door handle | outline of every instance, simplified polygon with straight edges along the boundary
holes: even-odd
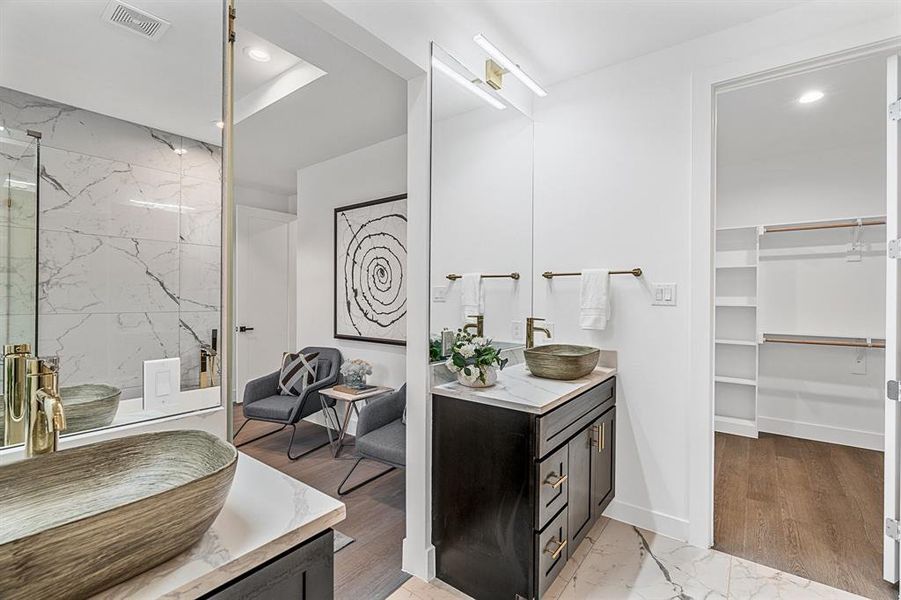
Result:
[[[241,332],[245,332],[252,331],[255,329],[252,327],[245,326],[241,325],[243,326],[236,327],[236,331]]]
[[[596,446],[598,453],[602,452],[605,448],[606,444],[605,435],[605,430],[606,420],[599,425],[594,426],[594,428],[597,433],[597,439]]]

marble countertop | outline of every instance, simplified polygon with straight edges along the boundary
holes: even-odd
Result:
[[[537,414],[543,414],[547,412],[616,374],[616,368],[599,366],[592,373],[580,379],[569,381],[561,381],[536,377],[530,373],[524,364],[515,364],[499,372],[497,383],[490,388],[471,388],[455,382],[434,386],[432,392],[439,395]]]
[[[213,524],[197,544],[178,556],[136,577],[94,596],[94,600],[184,599],[197,597],[221,585],[344,520],[346,513],[343,503],[240,452],[233,484],[222,510]]]

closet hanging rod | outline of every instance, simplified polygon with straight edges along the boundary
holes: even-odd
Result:
[[[856,347],[859,348],[885,348],[885,340],[878,338],[858,338],[836,337],[813,337],[797,336],[790,337],[771,334],[763,334],[762,339],[763,343],[776,343],[827,346]]]
[[[516,272],[514,272],[507,274],[482,274],[480,278],[485,279],[509,278],[515,280],[520,279],[520,273]],[[450,273],[445,277],[449,280],[454,281],[462,278],[464,276],[454,273]]]
[[[581,272],[555,272],[547,271],[541,274],[545,279],[551,279],[555,277],[580,276]],[[629,270],[609,271],[609,275],[632,275],[635,277],[641,277],[643,272],[641,268],[636,268]]]
[[[824,223],[816,223],[793,225],[762,226],[763,233],[803,231],[825,229],[848,228],[852,228],[864,226],[886,225],[886,219],[881,217],[876,218],[864,219],[858,219],[838,222]]]

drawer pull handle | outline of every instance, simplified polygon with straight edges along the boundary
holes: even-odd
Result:
[[[563,550],[567,545],[567,540],[557,541],[556,538],[551,538],[545,548],[545,553],[550,554],[552,559],[556,560],[560,555]],[[550,548],[553,544],[557,544],[557,548],[552,552],[551,552]]]
[[[605,448],[606,444],[605,435],[605,428],[606,422],[603,422],[599,425],[594,426],[594,428],[597,433],[597,439],[596,446],[598,453],[602,452]]]
[[[550,473],[544,483],[550,486],[555,489],[559,489],[562,484],[568,479],[568,475],[559,476],[553,483],[550,479],[556,475],[554,473]]]

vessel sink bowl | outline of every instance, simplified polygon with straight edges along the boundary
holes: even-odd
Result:
[[[59,388],[67,423],[65,434],[106,427],[111,424],[117,413],[121,396],[121,390],[113,386],[102,384],[86,384],[82,385]],[[0,401],[0,440],[2,440],[4,428],[3,416],[5,411],[4,403]]]
[[[4,600],[47,598],[85,598],[135,576],[183,552],[202,537],[224,505],[235,471],[237,455],[236,448],[205,431],[173,431],[149,433],[115,439],[28,459],[0,467],[0,591]]]
[[[526,365],[530,372],[537,377],[561,380],[572,380],[581,378],[589,374],[597,367],[600,352],[598,348],[587,346],[563,344],[547,344],[524,350],[524,354]]]

